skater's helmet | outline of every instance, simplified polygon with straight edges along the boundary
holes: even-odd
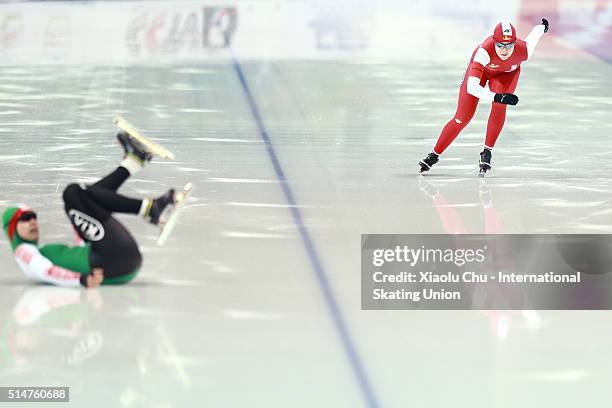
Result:
[[[3,229],[7,236],[11,244],[12,249],[15,250],[17,246],[24,242],[28,243],[37,244],[37,242],[33,242],[22,239],[18,234],[16,228],[20,218],[22,214],[33,211],[30,208],[23,204],[19,204],[19,205],[7,208],[3,213],[2,218],[2,225]]]
[[[514,26],[509,22],[505,21],[506,22],[501,22],[497,24],[494,30],[493,36],[494,42],[505,43],[511,43],[515,42],[517,38],[516,34],[516,30]]]

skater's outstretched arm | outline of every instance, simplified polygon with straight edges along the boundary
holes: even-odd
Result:
[[[535,26],[528,35],[525,40],[527,47],[527,60],[530,59],[536,47],[544,33],[548,31],[549,24],[547,19],[542,19],[542,24]]]

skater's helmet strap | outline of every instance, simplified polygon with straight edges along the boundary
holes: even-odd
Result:
[[[3,213],[2,218],[2,226],[11,244],[13,250],[15,250],[18,245],[25,242],[30,242],[21,238],[18,234],[16,230],[17,224],[21,215],[25,212],[31,211],[27,206],[23,204],[19,204],[19,205],[12,207],[7,208]]]

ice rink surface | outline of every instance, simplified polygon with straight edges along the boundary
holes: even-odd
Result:
[[[318,58],[241,56],[239,52],[188,59],[165,52],[162,58],[70,62],[9,60],[0,66],[0,205],[24,202],[39,212],[43,242],[70,242],[71,233],[61,200],[61,191],[69,182],[91,182],[114,169],[122,157],[111,118],[120,113],[178,156],[175,162],[156,160],[121,189],[126,196],[151,197],[190,181],[196,186],[170,241],[162,249],[155,245],[157,230],[138,218],[119,215],[140,243],[145,260],[138,278],[128,285],[87,291],[36,285],[26,282],[14,263],[6,240],[0,241],[0,385],[71,386],[71,406],[175,407],[523,407],[597,405],[609,400],[608,385],[612,378],[610,313],[606,311],[360,311],[360,233],[611,233],[611,63],[581,47],[561,48],[562,38],[553,30],[542,41],[533,59],[525,63],[517,92],[521,103],[511,108],[493,157],[493,170],[484,180],[476,177],[489,107],[483,102],[473,120],[430,173],[419,177],[417,161],[430,151],[443,125],[455,112],[458,85],[468,61],[452,47],[465,38],[477,45],[497,16],[487,16],[482,29],[462,31],[459,39],[443,33],[429,36],[429,46],[452,48],[447,59],[443,52],[396,58],[362,58],[351,52]],[[444,17],[445,29],[463,25],[462,16]],[[424,26],[436,27],[440,20],[427,14]],[[519,33],[522,37],[535,20],[531,19]]]

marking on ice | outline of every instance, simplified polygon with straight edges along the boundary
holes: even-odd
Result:
[[[251,140],[247,139],[227,138],[213,138],[197,137],[199,138],[194,138],[190,140],[209,142],[215,142],[234,143],[262,143],[259,141]]]
[[[67,150],[79,149],[83,149],[88,147],[91,145],[86,143],[83,143],[79,144],[72,144],[60,146],[55,146],[44,149],[50,152],[57,152]]]
[[[329,208],[332,206],[325,206],[303,205],[277,204],[278,203],[264,203],[242,202],[227,202],[223,205],[233,206],[246,207],[253,207],[276,208],[288,208],[292,207],[307,208]]]
[[[272,184],[279,183],[279,181],[277,180],[261,179],[250,179],[232,178],[210,177],[209,176],[208,180],[216,182],[229,183],[261,183],[263,184],[268,183]]]
[[[259,233],[244,232],[236,231],[222,231],[221,235],[228,238],[254,238],[259,239],[263,238],[274,239],[284,239],[289,238],[295,235],[283,234]]]
[[[189,108],[185,108],[183,109],[179,109],[180,112],[189,113],[220,113],[224,112],[223,110],[213,109],[199,109]]]
[[[301,213],[298,208],[291,206],[290,210],[292,218],[297,228],[308,256],[325,304],[336,329],[341,344],[352,370],[360,390],[367,406],[374,408],[380,406],[358,351],[355,345],[339,304],[329,280],[329,275],[323,264],[304,221]],[[233,63],[237,75],[257,126],[261,138],[265,144],[266,150],[288,204],[293,206],[297,205],[291,186],[280,162],[262,118],[253,94],[250,89],[246,78],[238,61],[234,59]]]

